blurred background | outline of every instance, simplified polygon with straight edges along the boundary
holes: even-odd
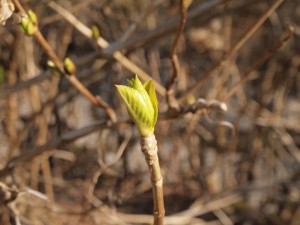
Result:
[[[85,0],[67,0],[47,1],[24,0],[20,2],[26,8],[35,11],[39,19],[39,29],[61,60],[69,56],[76,65],[76,76],[93,94],[101,96],[115,111],[119,123],[112,126],[107,124],[108,118],[103,109],[96,107],[73,87],[67,80],[52,73],[47,66],[49,57],[34,37],[26,36],[11,18],[0,30],[0,224],[6,225],[19,224],[38,225],[89,224],[151,224],[153,207],[151,184],[148,169],[139,145],[139,133],[130,121],[125,106],[116,92],[114,84],[126,84],[126,80],[135,76],[134,65],[138,67],[164,87],[173,73],[170,55],[180,21],[179,1],[171,0]],[[157,92],[160,114],[156,129],[160,161],[163,172],[166,215],[166,224],[265,225],[300,225],[300,86],[299,68],[300,64],[300,0],[194,0],[188,8],[186,25],[179,39],[176,51],[179,62],[178,78],[174,85],[175,97],[180,100],[180,106],[184,108],[201,98],[210,101],[227,103],[227,112],[213,109],[171,114],[161,90]],[[101,37],[110,43],[105,47],[97,45],[95,40],[81,33],[79,22],[71,24],[64,14],[57,12],[60,5],[88,28],[97,27]],[[124,59],[115,57],[116,52],[124,55],[131,65],[124,67]],[[294,34],[288,27],[293,26]]]

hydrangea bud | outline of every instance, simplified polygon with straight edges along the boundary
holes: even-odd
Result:
[[[155,90],[154,82],[151,80],[149,80],[143,84],[140,81],[137,76],[136,77],[128,81],[129,86],[121,85],[116,85],[117,89],[125,103],[128,112],[130,116],[137,126],[139,130],[141,135],[145,137],[153,135],[155,125],[157,121],[158,111],[158,105]]]

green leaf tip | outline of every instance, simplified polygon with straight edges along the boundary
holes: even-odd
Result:
[[[148,79],[143,85],[137,76],[134,78],[128,80],[128,86],[122,85],[115,85],[124,102],[126,106],[128,112],[130,116],[137,126],[142,136],[148,136],[153,134],[155,125],[157,121],[158,111],[158,105],[155,91],[155,87],[153,81]]]

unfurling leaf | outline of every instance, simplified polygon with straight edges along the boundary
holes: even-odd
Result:
[[[120,85],[116,85],[117,89],[125,103],[128,112],[133,121],[135,122],[142,136],[148,136],[153,134],[155,125],[157,120],[158,110],[157,101],[156,97],[154,84],[152,80],[147,81],[144,85],[141,83],[137,76],[136,77],[128,81],[129,86]]]

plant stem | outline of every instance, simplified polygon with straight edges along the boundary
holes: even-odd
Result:
[[[152,190],[153,192],[154,210],[153,214],[154,218],[154,225],[163,225],[164,223],[164,217],[165,211],[164,207],[163,188],[163,176],[162,178],[158,157],[158,151],[156,137],[153,135],[145,137],[141,136],[141,148],[146,160],[148,166],[150,171],[151,176]]]

